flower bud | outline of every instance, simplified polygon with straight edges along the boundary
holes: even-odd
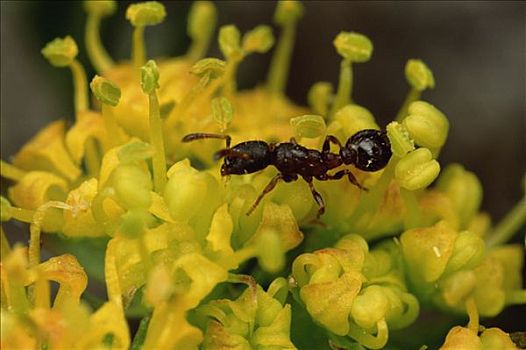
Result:
[[[324,119],[318,115],[305,115],[296,117],[290,119],[290,125],[293,127],[295,136],[299,138],[305,137],[308,138],[314,138],[322,136],[326,133],[326,127]]]
[[[405,155],[397,164],[395,170],[395,178],[401,186],[411,191],[421,189],[426,187],[434,181],[440,172],[440,166],[438,162],[434,160],[430,151],[426,148],[419,148]]]
[[[489,328],[484,330],[480,337],[481,345],[481,350],[490,350],[494,349],[505,350],[512,350],[517,349],[517,347],[512,340],[509,335],[498,328]]]
[[[299,1],[295,0],[283,0],[278,2],[274,16],[274,22],[282,26],[286,25],[286,24],[295,22],[303,16],[304,8],[303,4]]]
[[[70,65],[76,57],[78,53],[78,48],[75,42],[71,36],[67,36],[64,38],[57,38],[50,42],[43,48],[41,52],[44,56],[53,66],[58,67],[65,67]]]
[[[141,69],[141,87],[144,93],[149,94],[153,93],[157,89],[159,88],[159,72],[156,64],[154,60],[149,60]]]
[[[160,23],[165,19],[166,13],[164,5],[156,1],[149,1],[130,5],[126,12],[126,18],[131,22],[134,27],[141,27],[155,25]]]
[[[369,38],[362,34],[357,33],[353,32],[342,32],[338,34],[333,43],[338,53],[343,57],[353,62],[365,62],[369,60],[372,54],[373,46]]]
[[[455,211],[459,218],[462,227],[466,227],[478,211],[482,201],[482,187],[480,182],[474,173],[465,170],[461,164],[452,164],[445,168],[437,182],[437,188],[445,193],[451,200]]]
[[[150,208],[151,202],[152,179],[151,181],[150,173],[136,165],[130,164],[121,164],[113,171],[111,183],[115,190],[116,195],[120,204],[127,209],[131,209],[135,208],[142,209]]]
[[[345,139],[353,135],[359,131],[366,129],[379,129],[379,127],[370,111],[363,107],[355,104],[351,104],[345,106],[338,111],[333,119],[333,123],[339,123],[343,132]]]
[[[220,28],[219,35],[219,43],[220,49],[223,54],[225,58],[229,59],[235,56],[239,56],[241,54],[240,37],[240,33],[235,25],[225,25]]]
[[[485,249],[485,242],[478,236],[476,234],[469,231],[460,232],[455,242],[453,253],[447,265],[445,272],[446,274],[463,269],[471,269],[477,266],[481,262],[484,257]]]
[[[243,37],[243,41],[242,45],[243,49],[246,53],[250,53],[254,52],[263,53],[267,52],[274,44],[274,39],[271,28],[265,25],[259,25],[250,31],[246,33]]]
[[[362,290],[358,296],[354,299],[351,314],[356,323],[363,328],[369,329],[375,326],[377,322],[384,318],[389,308],[389,302],[383,291],[381,286],[373,285]]]
[[[419,91],[422,91],[428,88],[433,88],[435,84],[433,75],[431,71],[423,61],[415,59],[410,59],[406,64],[405,68],[405,72],[406,78],[410,85],[415,89]]]
[[[402,157],[415,149],[414,142],[411,138],[406,128],[401,124],[395,121],[389,123],[386,128],[388,137],[390,141],[393,154],[398,157]]]
[[[449,123],[445,115],[429,103],[422,101],[415,101],[409,105],[408,111],[409,115],[403,120],[403,124],[407,129],[410,135],[417,145],[434,150],[441,148],[444,144],[447,138],[449,127]]]
[[[273,230],[269,229],[265,230],[261,230],[259,233],[255,244],[258,252],[258,260],[262,269],[270,273],[275,273],[283,269],[285,262],[285,254],[279,234]]]
[[[117,153],[118,161],[122,164],[129,164],[134,163],[145,160],[151,158],[154,152],[153,146],[148,143],[140,141],[137,141],[125,144],[119,148]]]
[[[132,239],[140,237],[152,222],[153,218],[147,211],[141,208],[133,208],[127,212],[122,215],[121,219],[120,232],[128,238],[132,238]]]
[[[90,87],[93,93],[98,100],[103,103],[112,106],[117,106],[119,102],[121,95],[121,90],[116,84],[109,80],[97,75],[91,80]]]
[[[455,243],[458,233],[451,228],[445,221],[441,221],[430,227],[413,229],[406,231],[400,236],[400,240],[403,257],[407,267],[410,280],[423,288],[423,285],[432,283],[436,281],[441,277],[445,270],[449,260],[453,253]]]
[[[451,329],[448,333],[444,343],[439,350],[455,350],[459,349],[470,350],[477,350],[481,349],[481,344],[480,340],[474,332],[467,328],[456,326]]]

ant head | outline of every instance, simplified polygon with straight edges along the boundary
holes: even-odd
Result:
[[[380,170],[386,166],[392,154],[389,140],[385,131],[382,131],[370,129],[366,129],[358,132],[350,138],[340,152],[342,159],[345,164],[352,164],[357,168],[364,171],[371,171],[369,172]]]

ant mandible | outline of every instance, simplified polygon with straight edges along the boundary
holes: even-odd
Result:
[[[361,170],[370,172],[380,170],[386,166],[391,156],[390,143],[385,131],[366,129],[358,132],[349,138],[344,147],[335,136],[330,135],[326,136],[321,151],[306,148],[298,144],[295,139],[291,138],[290,142],[274,143],[268,143],[256,140],[242,142],[230,148],[231,139],[229,135],[202,133],[192,133],[185,136],[181,141],[188,142],[203,139],[224,139],[227,147],[215,153],[214,160],[224,158],[224,162],[221,167],[221,176],[251,174],[272,165],[277,168],[279,172],[267,185],[246,214],[248,215],[252,213],[265,195],[274,189],[280,180],[287,182],[296,181],[299,175],[306,181],[319,208],[317,215],[318,219],[325,211],[325,206],[322,196],[314,189],[313,178],[322,181],[337,180],[347,176],[350,182],[363,190],[367,191],[356,179],[350,170],[346,169],[341,170],[331,175],[326,172],[343,164],[352,165]],[[330,152],[330,142],[340,147],[338,154]]]

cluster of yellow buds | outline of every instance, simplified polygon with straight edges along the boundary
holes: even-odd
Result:
[[[320,149],[328,134],[342,141],[365,129],[381,130],[372,113],[352,100],[353,64],[369,61],[374,45],[363,33],[340,32],[332,44],[342,59],[336,93],[328,82],[315,83],[308,93],[309,107],[295,105],[284,95],[297,24],[305,11],[300,1],[278,1],[274,21],[282,30],[277,41],[270,26],[260,25],[242,34],[234,24],[220,27],[217,40],[224,59],[204,57],[218,21],[214,3],[196,0],[190,11],[187,31],[193,42],[185,56],[148,61],[144,40],[145,27],[161,24],[167,14],[163,4],[153,1],[129,5],[125,16],[134,28],[131,61],[115,63],[102,45],[98,29],[103,18],[116,12],[116,1],[85,1],[87,54],[98,74],[89,82],[77,56],[79,49],[71,36],[54,39],[41,52],[53,66],[71,68],[75,95],[75,122],[70,126],[60,119],[43,128],[8,162],[1,161],[0,175],[13,183],[1,199],[1,222],[15,220],[29,224],[29,246],[10,245],[2,226],[1,277],[2,348],[9,349],[130,349],[308,349],[315,335],[320,346],[337,349],[379,349],[389,345],[391,331],[403,329],[415,323],[424,308],[469,316],[469,326],[452,328],[442,348],[507,349],[516,347],[507,333],[497,328],[479,329],[479,315],[493,317],[509,305],[526,304],[526,295],[521,274],[524,263],[524,246],[504,244],[526,220],[526,198],[499,224],[492,228],[488,215],[480,212],[482,187],[476,176],[455,163],[442,170],[437,159],[450,131],[447,116],[420,97],[423,91],[436,85],[433,74],[423,61],[411,58],[404,69],[410,90],[395,120],[385,127],[392,154],[385,168],[371,173],[349,166],[366,191],[345,179],[315,183],[327,209],[320,219],[312,190],[304,180],[279,185],[260,201],[260,195],[276,175],[273,169],[221,179],[219,164],[211,160],[223,139],[184,143],[183,136],[198,132],[230,137],[234,144],[249,140],[287,141],[292,137],[309,149]],[[276,43],[266,86],[238,92],[235,78],[239,64],[251,54],[268,52]],[[63,254],[41,262],[42,232],[57,235],[84,255]],[[89,273],[86,247],[84,242],[104,242],[99,249],[104,277]],[[104,280],[108,298],[88,296],[85,291],[88,281]],[[133,335],[127,321],[140,317],[139,329]],[[50,282],[60,283],[56,296],[51,291]],[[444,341],[422,339],[422,345]]]

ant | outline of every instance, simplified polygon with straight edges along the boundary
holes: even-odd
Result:
[[[251,174],[272,165],[277,168],[279,172],[267,185],[246,214],[251,214],[266,194],[272,191],[279,181],[291,182],[297,180],[299,175],[306,181],[319,208],[317,215],[318,219],[325,211],[325,206],[322,196],[314,189],[313,178],[322,181],[337,180],[347,176],[349,181],[361,189],[367,191],[356,179],[350,170],[346,169],[341,170],[331,175],[327,172],[343,164],[352,165],[361,170],[370,172],[380,170],[386,166],[392,154],[389,140],[385,131],[366,129],[358,132],[350,137],[344,147],[335,136],[327,135],[324,141],[321,151],[307,148],[298,144],[295,139],[291,137],[290,142],[272,143],[256,140],[242,142],[230,148],[231,139],[229,135],[202,133],[192,133],[185,136],[181,141],[188,142],[203,139],[224,139],[227,147],[215,153],[214,160],[224,158],[224,162],[221,167],[221,176]],[[331,142],[339,147],[339,153],[331,153],[330,148]]]

